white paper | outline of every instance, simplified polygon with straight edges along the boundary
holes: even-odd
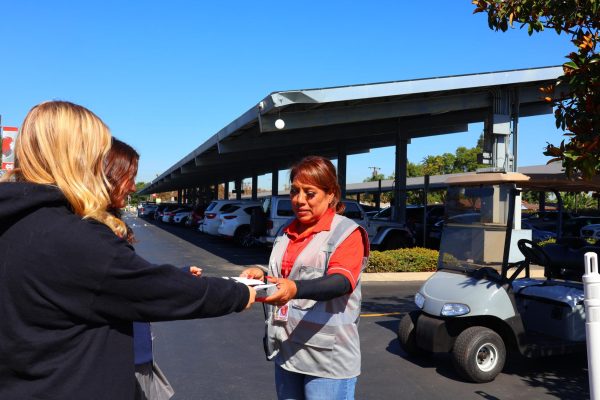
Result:
[[[269,288],[275,286],[275,284],[271,283],[264,283],[262,280],[246,278],[242,277],[223,277],[226,279],[231,279],[252,287],[256,290],[261,290]]]

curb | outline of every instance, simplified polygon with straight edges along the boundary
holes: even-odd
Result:
[[[363,273],[361,278],[363,282],[417,282],[426,280],[436,272],[398,272],[396,273]],[[543,268],[537,267],[532,267],[530,271],[530,278],[544,278],[544,272]],[[524,273],[523,273],[518,277],[524,277]]]

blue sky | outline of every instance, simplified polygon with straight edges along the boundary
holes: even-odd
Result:
[[[4,126],[19,126],[29,109],[39,102],[52,99],[68,100],[89,107],[109,125],[114,135],[134,146],[141,155],[138,180],[149,182],[272,91],[347,85],[557,65],[561,65],[572,46],[568,37],[549,31],[529,37],[526,30],[515,29],[505,33],[490,31],[485,14],[473,15],[470,0],[380,1],[239,1],[214,2],[185,0],[165,1],[64,1],[19,0],[4,3],[1,10],[0,37],[0,113]],[[546,142],[559,143],[563,136],[555,129],[552,115],[520,119],[519,165],[543,164],[548,159],[541,154]],[[473,147],[482,129],[482,124],[472,124],[467,133],[414,140],[408,150],[409,161],[420,162],[426,155],[453,152],[457,146]],[[394,172],[393,149],[384,148],[349,158],[347,183],[358,182],[371,174],[369,166],[378,166],[386,176]],[[268,186],[268,176],[259,179],[259,186]]]

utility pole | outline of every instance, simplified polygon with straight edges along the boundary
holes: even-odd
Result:
[[[373,179],[374,178],[378,175],[378,171],[381,169],[379,167],[371,166],[369,167],[367,167],[373,170],[372,175]]]

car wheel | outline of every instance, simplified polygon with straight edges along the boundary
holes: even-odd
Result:
[[[402,349],[406,352],[408,356],[412,357],[421,355],[425,353],[425,352],[417,347],[415,334],[416,334],[415,324],[417,320],[420,313],[419,311],[412,311],[404,315],[400,322],[398,330],[398,339]]]
[[[478,383],[489,382],[493,380],[502,370],[504,366],[506,358],[506,348],[502,339],[497,333],[490,329],[480,326],[476,326],[465,329],[456,339],[452,352],[453,363],[460,376],[467,380]]]
[[[253,239],[250,234],[250,227],[246,225],[242,226],[237,229],[234,235],[234,241],[239,245],[246,248],[251,247],[253,244]]]

